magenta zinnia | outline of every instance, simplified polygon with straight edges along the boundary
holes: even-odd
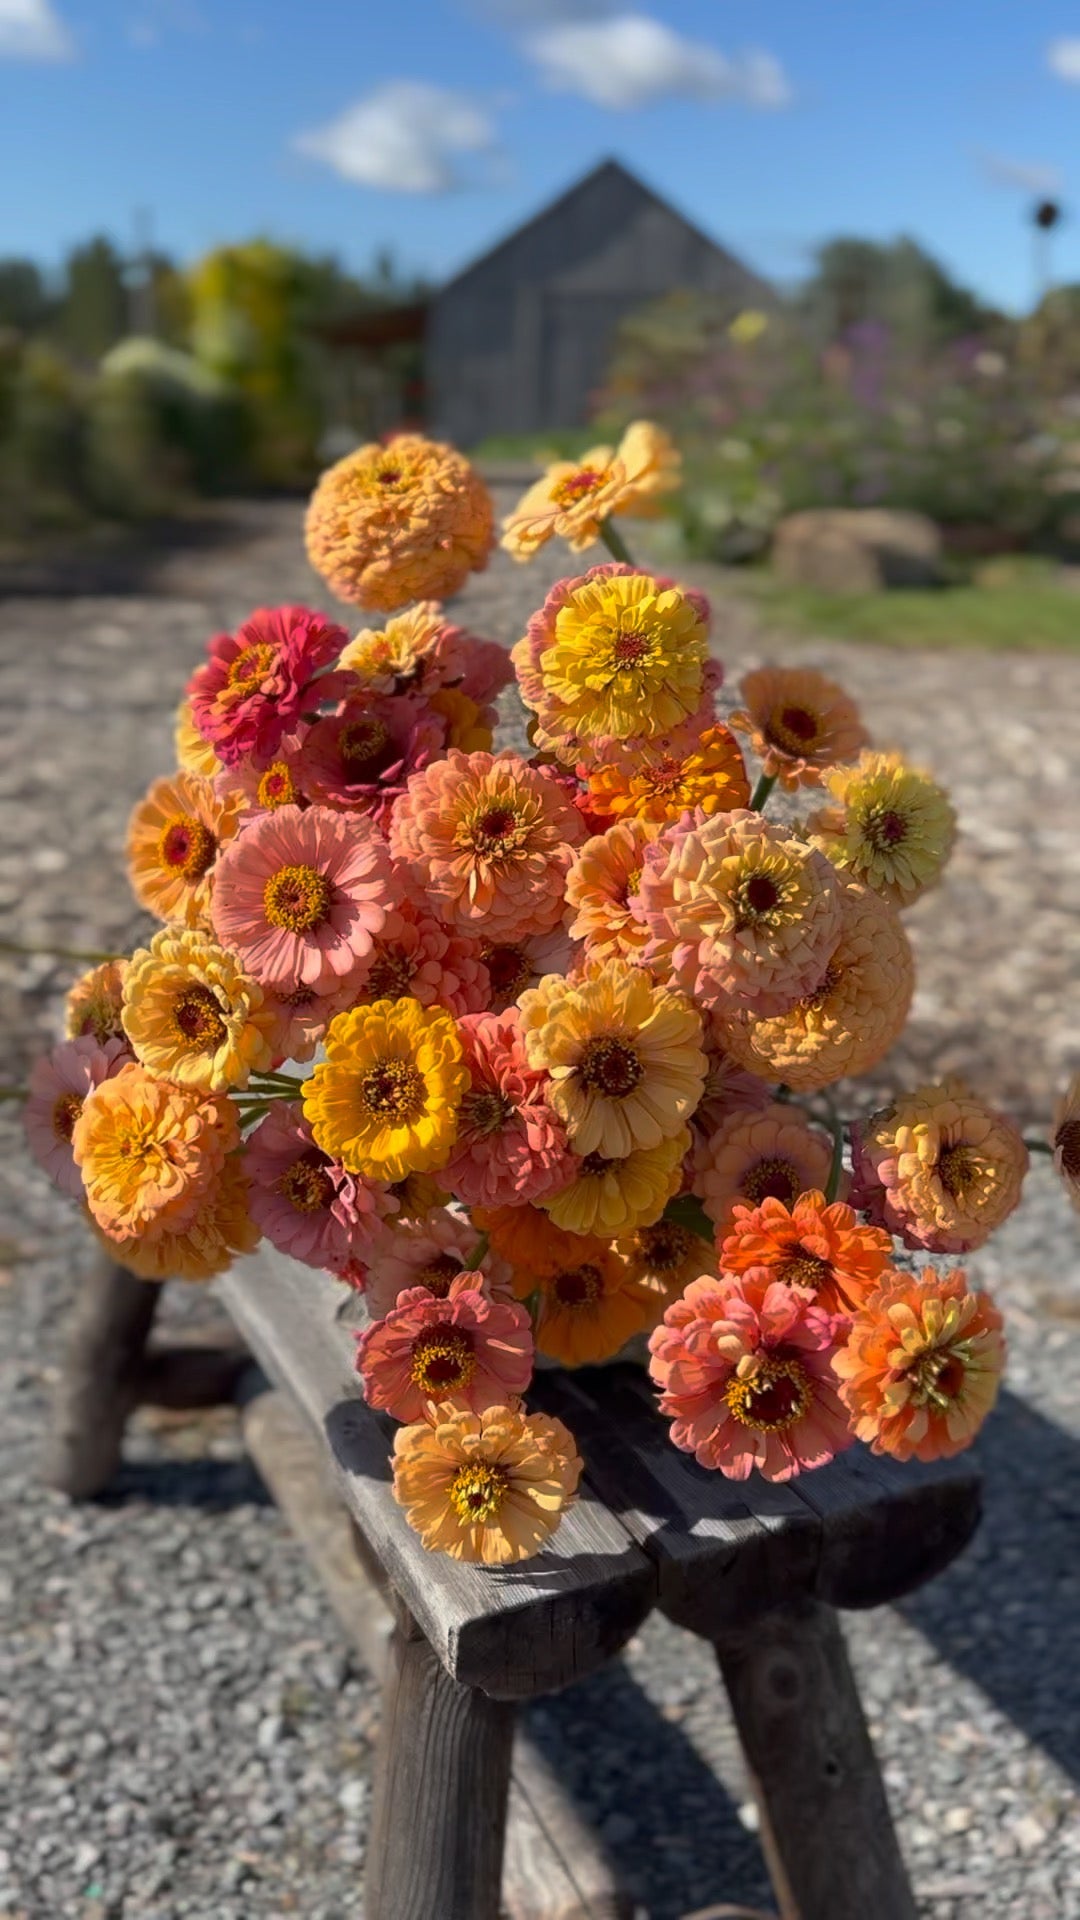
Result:
[[[229,765],[249,755],[271,757],[287,731],[299,720],[314,675],[336,658],[348,641],[347,633],[320,613],[298,606],[256,610],[233,634],[219,634],[208,645],[208,660],[194,672],[187,689],[193,723],[224,764]]]

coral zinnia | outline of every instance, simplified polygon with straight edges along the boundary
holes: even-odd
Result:
[[[571,1368],[610,1359],[653,1319],[654,1297],[611,1249],[603,1249],[572,1265],[562,1265],[541,1277],[536,1312],[536,1344],[538,1352]]]
[[[423,1422],[397,1430],[394,1448],[394,1492],[407,1520],[429,1550],[440,1550],[461,1561],[503,1565],[527,1559],[542,1550],[576,1491],[582,1467],[571,1434],[560,1420],[539,1414],[526,1415],[510,1407],[494,1407],[478,1415],[466,1410],[439,1409],[432,1423]]]
[[[149,1238],[143,1233],[125,1235],[96,1222],[97,1236],[113,1259],[140,1278],[160,1281],[173,1278],[200,1283],[228,1270],[238,1255],[253,1251],[261,1234],[248,1209],[249,1187],[244,1169],[235,1158],[226,1161],[201,1197],[196,1216],[183,1228],[168,1222],[162,1231]]]
[[[638,956],[650,937],[648,928],[634,916],[630,903],[639,886],[645,847],[658,835],[658,825],[630,819],[614,825],[601,834],[588,839],[576,853],[567,877],[566,893],[567,907],[575,913],[568,930],[574,938],[584,941],[590,957],[601,958]]]
[[[661,1390],[660,1410],[672,1418],[671,1440],[705,1466],[734,1479],[746,1479],[755,1467],[770,1481],[786,1481],[805,1469],[821,1467],[853,1440],[829,1364],[847,1323],[824,1311],[805,1291],[782,1284],[767,1271],[755,1270],[734,1281],[704,1277],[691,1283],[650,1338],[650,1373]]]
[[[801,1093],[816,1091],[843,1078],[854,1078],[878,1064],[902,1032],[911,1005],[915,978],[914,959],[909,941],[896,909],[868,886],[853,881],[841,888],[842,919],[839,937],[815,986],[783,1013],[760,1017],[749,1011],[734,1014],[727,1024],[727,1044],[733,1057],[749,1071]]]
[[[943,1277],[928,1266],[920,1277],[896,1272],[888,1274],[855,1314],[847,1343],[832,1359],[842,1398],[849,1411],[857,1437],[870,1443],[873,1450],[903,1460],[949,1458],[968,1446],[994,1404],[1004,1363],[1003,1319],[985,1293],[969,1291],[966,1273],[960,1268]]]
[[[441,1175],[445,1185],[466,1205],[498,1206],[539,1200],[566,1184],[575,1168],[563,1125],[546,1098],[551,1083],[545,1070],[529,1064],[518,1010],[511,1008],[501,1015],[490,1013],[463,1018],[459,1029],[471,1082],[460,1107],[457,1144]]]
[[[234,951],[247,971],[261,983],[273,987],[311,986],[317,991],[332,991],[343,977],[357,973],[383,926],[391,893],[392,870],[384,841],[370,821],[343,817],[329,808],[284,808],[255,820],[223,855],[213,905],[214,928],[220,942]]]
[[[517,755],[464,754],[453,749],[447,757],[413,776],[394,809],[390,829],[391,850],[421,887],[428,890],[439,913],[451,925],[496,941],[549,930],[562,916],[566,874],[574,847],[585,837],[581,816],[555,780]]]
[[[682,1163],[691,1143],[690,1128],[684,1127],[652,1148],[637,1148],[624,1157],[609,1158],[593,1151],[577,1162],[574,1180],[543,1204],[554,1222],[571,1232],[608,1238],[624,1235],[655,1222],[682,1182]]]
[[[450,1210],[437,1194],[423,1212],[410,1218],[405,1207],[385,1224],[368,1261],[364,1281],[365,1302],[373,1320],[385,1316],[404,1291],[422,1287],[439,1300],[445,1299],[454,1280],[464,1273],[478,1269],[493,1296],[508,1291],[509,1267],[496,1251],[489,1249],[477,1258],[481,1226]],[[411,1176],[414,1182],[425,1176]],[[387,1190],[397,1196],[397,1188]]]
[[[460,591],[471,571],[484,569],[494,540],[493,506],[487,488],[471,464],[450,445],[403,433],[384,444],[367,444],[351,453],[323,473],[311,497],[304,525],[308,559],[341,600],[389,613],[413,600],[447,597]]]
[[[456,1016],[483,1011],[488,1003],[488,976],[474,943],[451,931],[428,911],[422,901],[394,886],[394,903],[381,933],[376,938],[357,992],[353,995],[353,1004],[410,996],[424,1005],[440,1004]]]
[[[394,1205],[384,1188],[348,1171],[318,1147],[298,1102],[275,1102],[245,1143],[244,1164],[250,1183],[250,1214],[266,1238],[279,1250],[311,1266],[341,1273],[368,1254],[377,1238],[382,1220]]]
[[[863,752],[855,766],[835,768],[824,782],[835,804],[814,814],[808,822],[815,841],[835,866],[866,882],[898,907],[908,906],[939,879],[951,851],[955,833],[955,814],[945,792],[928,774],[908,766],[898,754]]]
[[[464,1406],[477,1413],[494,1406],[502,1406],[525,1391],[532,1374],[534,1347],[529,1314],[515,1302],[490,1298],[480,1272],[465,1272],[453,1280],[444,1299],[422,1287],[404,1291],[384,1318],[359,1334],[356,1361],[368,1404],[404,1422],[419,1421],[436,1405]]]
[[[111,1038],[124,1037],[121,1015],[123,984],[128,963],[125,958],[102,962],[80,977],[68,991],[65,1006],[65,1029],[68,1039],[91,1035],[102,1045]]]
[[[424,1008],[411,999],[394,1002],[383,1000],[336,1016],[325,1037],[326,1058],[303,1084],[304,1109],[317,1144],[351,1171],[391,1182],[407,1174],[438,1169],[448,1160],[457,1136],[458,1109],[470,1083],[455,1020],[441,1008]]]
[[[191,1224],[229,1155],[239,1144],[239,1130],[234,1107],[226,1097],[210,1095],[153,1078],[141,1065],[132,1062],[88,1093],[73,1129],[72,1146],[90,1210],[97,1222],[111,1235],[141,1237],[148,1243],[164,1232],[183,1230]]]
[[[227,767],[249,756],[268,760],[311,702],[309,687],[319,671],[333,661],[347,643],[347,633],[321,613],[299,606],[287,606],[257,610],[233,634],[219,634],[208,643],[208,659],[193,674],[187,690],[194,725]]]
[[[337,713],[319,718],[304,736],[300,756],[305,794],[314,802],[343,811],[368,813],[384,828],[393,804],[411,774],[427,765],[444,747],[445,725],[426,700],[416,697],[372,698],[361,696],[344,702]]]
[[[826,1190],[832,1164],[833,1146],[827,1134],[811,1124],[797,1108],[777,1102],[758,1112],[734,1112],[701,1149],[695,1161],[694,1190],[701,1198],[706,1212],[721,1231],[729,1231],[736,1203],[755,1207],[771,1196],[791,1208],[803,1192]]]
[[[679,992],[658,986],[624,960],[591,962],[576,983],[551,974],[520,997],[521,1022],[529,1064],[551,1074],[550,1105],[564,1122],[576,1154],[621,1158],[640,1148],[655,1148],[681,1128],[699,1102],[704,1083],[705,1060],[701,1045],[701,1020],[692,1004]]]
[[[369,692],[383,694],[417,692],[429,696],[456,688],[481,709],[513,676],[506,650],[451,623],[437,601],[425,601],[389,619],[383,629],[361,629],[341,656],[340,667],[355,674]]]
[[[130,883],[138,901],[160,920],[204,927],[209,924],[213,867],[224,844],[231,841],[238,831],[244,803],[238,794],[219,796],[212,782],[197,774],[181,772],[155,782],[133,810],[128,825],[127,854]]]
[[[247,1086],[252,1071],[270,1067],[277,1021],[273,1012],[265,1007],[262,988],[245,974],[233,955],[198,931],[163,928],[153,937],[149,949],[139,949],[131,958],[124,983],[123,1026],[136,1056],[150,1072],[175,1082],[213,1092]]]
[[[518,560],[528,560],[555,535],[565,539],[573,551],[581,551],[598,540],[602,521],[616,513],[649,518],[656,508],[660,494],[678,485],[681,457],[664,430],[647,421],[631,422],[617,450],[605,445],[592,448],[575,461],[556,461],[529,489],[503,523],[502,546]]]
[[[893,1238],[880,1227],[860,1223],[852,1207],[841,1201],[828,1204],[820,1191],[807,1191],[790,1203],[768,1196],[756,1208],[738,1204],[732,1210],[732,1225],[720,1243],[720,1264],[725,1273],[741,1275],[753,1269],[767,1268],[775,1279],[810,1290],[820,1306],[837,1313],[854,1311],[880,1282],[893,1260]]]
[[[1017,1205],[1030,1157],[1016,1124],[973,1095],[962,1080],[950,1078],[939,1084],[924,1084],[852,1128],[854,1203],[911,1246],[944,1253],[964,1253],[982,1245]]]
[[[131,1053],[123,1037],[99,1041],[93,1033],[66,1041],[35,1062],[30,1073],[24,1121],[30,1151],[58,1188],[70,1197],[81,1197],[84,1183],[73,1156],[72,1135],[88,1093],[131,1061]]]
[[[1057,1106],[1051,1142],[1055,1167],[1074,1206],[1080,1209],[1080,1074],[1073,1079]]]
[[[633,766],[606,764],[589,771],[589,801],[598,813],[623,821],[633,819],[658,823],[678,821],[685,812],[697,810],[705,817],[748,807],[750,788],[743,757],[736,739],[727,727],[716,723],[696,734],[680,751],[676,739],[648,743],[635,754]]]
[[[740,687],[746,706],[730,715],[732,727],[749,735],[752,747],[761,761],[764,775],[779,779],[781,786],[791,791],[802,785],[821,785],[823,771],[838,763],[853,761],[869,740],[855,705],[843,689],[814,668],[788,668],[766,665],[745,675]]]

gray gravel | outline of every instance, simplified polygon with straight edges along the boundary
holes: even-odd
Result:
[[[0,1564],[7,1631],[0,1640],[0,1920],[255,1919],[288,1914],[342,1920],[359,1906],[376,1698],[242,1451],[231,1413],[137,1420],[124,1472],[106,1501],[74,1509],[35,1482],[50,1383],[86,1241],[76,1218],[23,1156],[14,1117],[0,1109],[0,1311],[4,1313]],[[1075,1659],[1080,1550],[1077,1409],[1080,1380],[1080,1234],[1047,1166],[1037,1164],[1019,1212],[975,1265],[1006,1306],[1012,1344],[1010,1390],[981,1447],[988,1478],[988,1523],[962,1563],[900,1608],[848,1619],[849,1638],[923,1916],[930,1920],[1080,1920],[1080,1690]],[[1080,700],[1080,666],[1070,660],[900,656],[832,646],[817,651],[856,688],[880,730],[921,742],[976,823],[948,884],[915,915],[924,971],[914,1040],[896,1075],[948,1060],[1004,1079],[1034,1121],[1078,1050],[1076,854],[1064,807]],[[317,596],[298,551],[296,509],[265,505],[224,515],[221,542],[144,570],[136,593],[0,601],[0,906],[13,938],[95,944],[129,943],[142,924],[125,895],[119,852],[130,801],[168,762],[168,716],[205,634],[265,601]],[[769,1904],[731,1730],[707,1649],[655,1619],[607,1674],[532,1711],[532,1728],[629,1874],[651,1920],[669,1920],[719,1897]],[[27,960],[7,969],[4,1078],[15,1078],[49,1034],[71,968]],[[464,603],[476,626],[510,640],[556,565],[537,573],[497,563]],[[772,649],[738,606],[726,618],[722,649],[732,663]],[[204,1292],[172,1289],[165,1322],[199,1321],[211,1308]],[[971,1021],[973,967],[980,975],[978,1023]]]

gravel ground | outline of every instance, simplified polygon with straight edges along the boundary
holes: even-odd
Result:
[[[76,1509],[37,1485],[35,1471],[65,1315],[87,1249],[77,1220],[24,1157],[13,1115],[0,1113],[0,1310],[4,1311],[0,1567],[8,1631],[0,1642],[0,1920],[262,1920],[290,1914],[333,1920],[358,1910],[376,1699],[241,1448],[232,1414],[138,1418],[123,1474],[106,1500]],[[1075,1219],[1040,1161],[1017,1214],[974,1265],[1007,1307],[1012,1345],[1010,1388],[984,1439],[988,1523],[960,1565],[906,1604],[845,1623],[925,1920],[1080,1920],[1080,1688],[1072,1655],[1080,1563],[1077,1458],[1080,1266]],[[1067,773],[1080,715],[1080,666],[1065,658],[900,655],[826,644],[811,650],[855,691],[879,735],[917,750],[952,786],[966,833],[948,882],[911,916],[923,973],[914,1018],[888,1076],[962,1068],[1037,1125],[1080,1050],[1075,982],[1080,951],[1080,879]],[[5,938],[79,946],[127,946],[143,929],[123,886],[120,849],[130,802],[169,761],[169,715],[204,637],[263,601],[321,597],[299,555],[297,510],[263,505],[223,513],[215,540],[140,567],[130,590],[0,600],[0,901]],[[607,1673],[532,1710],[533,1730],[628,1873],[650,1920],[669,1920],[721,1896],[769,1904],[729,1721],[706,1648],[655,1619]],[[12,963],[0,987],[8,1080],[47,1042],[72,968],[36,958]],[[558,565],[523,571],[498,562],[463,602],[474,626],[510,641]],[[773,649],[793,660],[808,643],[770,640],[735,601],[720,620],[719,648],[731,671]],[[205,1316],[206,1295],[174,1288],[165,1305],[166,1327]]]

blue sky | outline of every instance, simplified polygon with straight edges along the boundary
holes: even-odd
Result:
[[[1034,275],[1023,211],[1039,191],[1077,197],[1077,217],[1056,238],[1055,274],[1080,281],[1080,0],[595,0],[171,0],[0,0],[0,253],[29,253],[49,262],[93,230],[127,240],[136,208],[151,210],[157,244],[188,260],[215,244],[261,232],[340,255],[358,268],[389,243],[404,266],[439,276],[463,263],[606,154],[617,155],[763,273],[786,282],[805,272],[814,245],[838,231],[878,237],[910,232],[981,293],[1013,309],[1028,304]]]

